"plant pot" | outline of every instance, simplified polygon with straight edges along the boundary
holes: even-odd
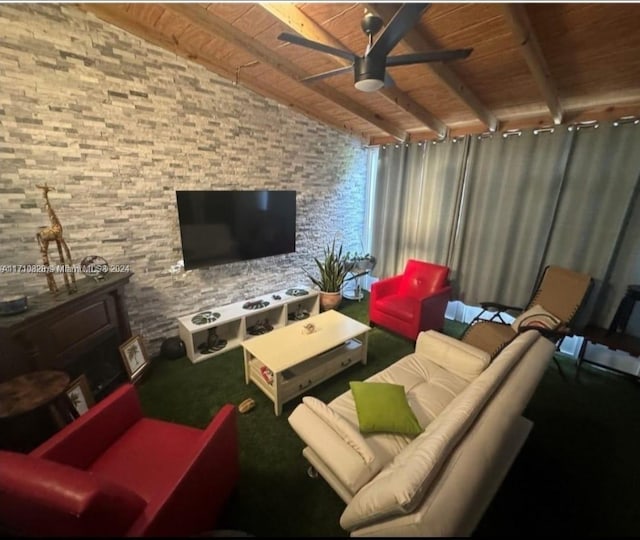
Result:
[[[326,311],[337,308],[340,304],[342,299],[342,292],[328,292],[320,291],[319,295],[320,297],[320,306],[322,311]]]

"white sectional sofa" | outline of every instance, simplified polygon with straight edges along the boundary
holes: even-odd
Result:
[[[360,434],[355,404],[350,390],[326,404],[308,395],[289,417],[290,424],[306,445],[302,453],[347,504],[340,520],[340,525],[354,536],[470,536],[528,436],[532,424],[522,413],[553,356],[555,346],[533,329],[519,335],[492,360],[487,353],[435,331],[422,332],[418,337],[415,351],[366,380],[373,382],[388,382],[403,385],[410,405],[424,431],[415,438],[385,433]]]

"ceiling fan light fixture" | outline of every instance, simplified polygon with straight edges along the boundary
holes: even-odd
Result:
[[[380,89],[384,86],[384,81],[378,79],[372,78],[368,78],[366,79],[362,79],[355,82],[355,86],[358,90],[366,92],[372,92],[376,91]]]
[[[384,86],[385,72],[385,58],[381,59],[369,56],[362,58],[357,58],[354,63],[354,84],[357,90],[368,92],[373,92],[379,90]]]
[[[310,82],[345,73],[352,67],[354,76],[355,89],[366,92],[375,92],[380,90],[386,85],[393,86],[394,82],[386,73],[386,68],[420,63],[441,62],[467,58],[473,49],[429,51],[389,56],[389,54],[419,20],[422,14],[431,5],[427,3],[413,3],[402,3],[385,27],[381,18],[367,11],[361,22],[361,27],[369,40],[364,55],[359,56],[350,51],[284,32],[279,35],[278,39],[347,60],[351,65],[307,77],[301,78],[300,82]],[[374,42],[373,38],[384,26],[384,30]]]

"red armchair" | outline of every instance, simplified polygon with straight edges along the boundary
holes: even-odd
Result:
[[[412,340],[416,340],[419,332],[431,329],[442,330],[444,323],[444,315],[451,293],[451,288],[448,283],[449,267],[411,259],[406,262],[404,274],[380,280],[372,284],[369,309],[370,323],[388,329]]]
[[[125,384],[29,454],[0,451],[0,525],[9,532],[22,536],[185,536],[212,530],[220,510],[237,483],[238,467],[237,426],[234,406],[225,404],[204,430],[144,417],[134,385]]]

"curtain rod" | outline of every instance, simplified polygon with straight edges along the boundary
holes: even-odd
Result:
[[[617,128],[620,124],[621,125],[632,123],[636,125],[640,124],[640,120],[638,117],[632,116],[623,116],[613,122],[613,126]]]
[[[601,122],[597,120],[586,120],[573,123],[566,127],[570,131],[591,128],[597,129]],[[616,127],[627,124],[640,125],[640,118],[636,116],[628,115],[619,118],[612,122],[613,126]],[[436,144],[449,141],[454,143],[464,139],[467,135],[458,136],[436,139],[429,141],[418,141],[417,145],[428,144]],[[537,135],[541,133],[554,133],[555,129],[561,126],[543,126],[532,130],[533,134]],[[507,138],[513,135],[521,136],[525,130],[521,129],[512,129],[501,132],[502,138]],[[491,138],[497,132],[486,131],[481,133],[470,135],[480,139]],[[397,147],[402,144],[406,146],[413,143],[391,143],[377,146],[383,147],[382,148],[393,145]]]

